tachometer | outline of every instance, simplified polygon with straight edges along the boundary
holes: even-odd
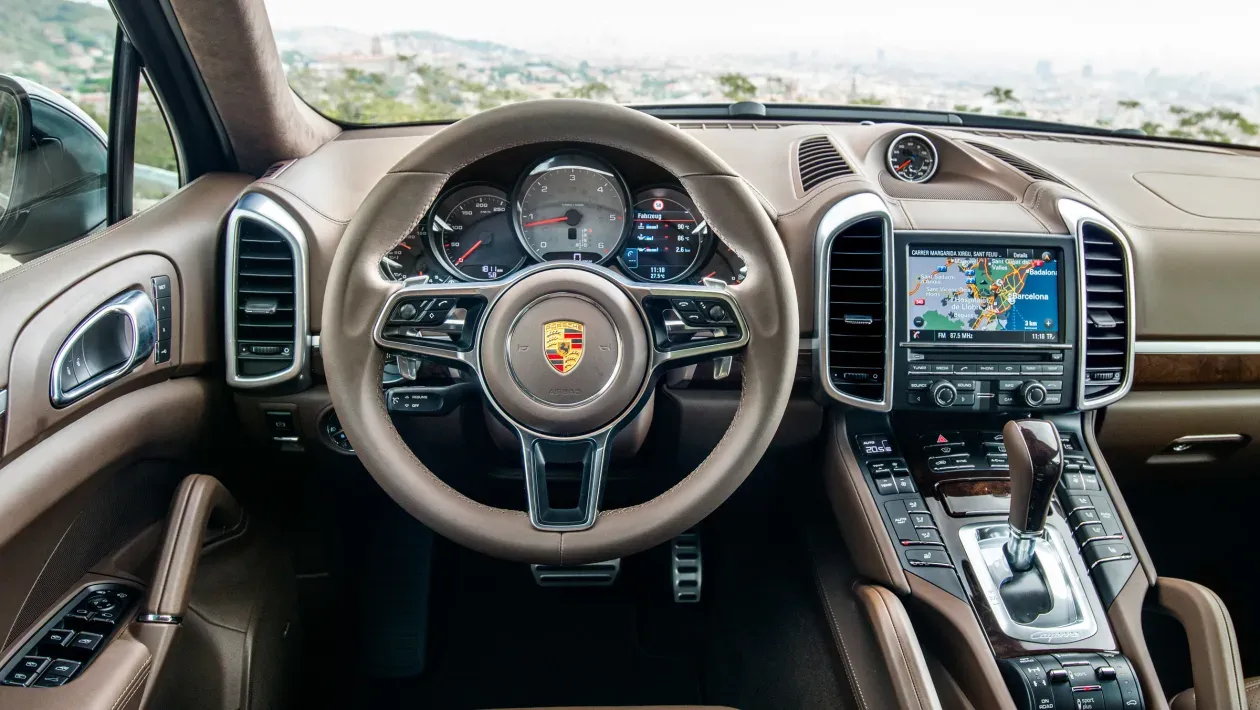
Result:
[[[703,250],[707,226],[697,215],[697,211],[688,196],[677,190],[665,188],[642,191],[634,197],[630,234],[618,257],[620,265],[632,274],[646,281],[671,282],[682,279],[694,269]]]
[[[578,153],[564,153],[544,160],[527,173],[518,189],[515,207],[515,223],[522,244],[538,259],[604,262],[612,256],[620,245],[627,230],[627,199],[622,180],[612,167],[592,156]]]
[[[434,251],[445,266],[462,278],[485,281],[501,278],[520,267],[527,257],[511,228],[508,201],[505,192],[494,188],[473,185],[456,189],[440,198],[431,216],[430,227],[434,243]]]
[[[935,173],[938,166],[938,155],[934,144],[926,137],[917,133],[905,133],[894,139],[889,148],[887,156],[888,169],[900,180],[914,183],[928,181]]]

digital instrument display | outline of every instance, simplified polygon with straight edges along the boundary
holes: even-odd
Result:
[[[697,216],[697,211],[687,196],[677,190],[663,188],[644,191],[636,195],[632,210],[632,228],[618,259],[624,268],[644,281],[673,282],[687,276],[695,267],[703,249],[703,242],[707,229],[706,223]]]
[[[908,254],[906,308],[910,342],[983,343],[1056,343],[1061,341],[1061,249],[1039,247],[967,247],[910,245]]]

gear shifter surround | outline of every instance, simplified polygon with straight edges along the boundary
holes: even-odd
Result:
[[[1022,571],[1030,569],[1034,559],[1033,548],[1037,539],[1042,537],[1052,496],[1063,472],[1062,444],[1058,430],[1052,422],[1034,419],[1007,422],[1003,430],[1003,439],[1007,449],[1011,484],[1011,501],[1008,521],[1012,534],[1005,548],[1013,570]]]

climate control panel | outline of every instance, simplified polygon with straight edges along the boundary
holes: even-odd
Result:
[[[1017,352],[1006,350],[975,352],[956,350],[912,350],[905,351],[906,360],[898,364],[896,407],[911,409],[991,412],[998,411],[1063,410],[1073,408],[1076,378],[1074,365],[1065,350],[1045,350],[1037,352]]]

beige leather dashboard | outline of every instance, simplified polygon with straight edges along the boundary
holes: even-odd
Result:
[[[1260,262],[1260,215],[1244,197],[1260,178],[1260,154],[1249,150],[1045,134],[1025,134],[967,129],[928,129],[899,124],[687,123],[679,124],[729,163],[756,190],[782,238],[796,278],[803,336],[812,332],[814,230],[825,210],[841,198],[859,192],[876,192],[889,206],[897,229],[1067,233],[1054,207],[1056,198],[1067,195],[1095,206],[1125,230],[1133,247],[1138,340],[1233,340],[1253,338],[1260,332],[1260,309],[1224,307],[1251,289],[1255,264]],[[311,328],[318,334],[325,276],[343,230],[370,189],[400,158],[442,127],[421,126],[350,130],[275,175],[257,182],[254,187],[286,205],[308,232],[311,243]],[[930,182],[911,184],[892,179],[883,163],[890,140],[911,129],[931,138],[940,152],[940,169]],[[849,163],[853,172],[804,192],[796,167],[796,151],[802,139],[827,135]],[[989,146],[1040,168],[1052,179],[1034,179],[978,146]]]

